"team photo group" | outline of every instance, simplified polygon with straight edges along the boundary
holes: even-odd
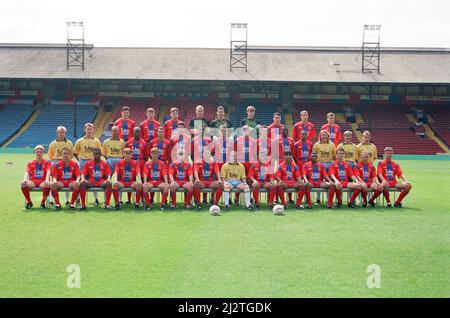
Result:
[[[104,192],[103,208],[112,211],[111,200],[113,196],[116,211],[127,205],[137,209],[151,210],[158,200],[161,211],[177,208],[177,192],[184,192],[184,209],[201,209],[208,204],[214,206],[222,205],[227,212],[233,204],[239,205],[241,193],[244,198],[245,209],[255,211],[264,203],[271,209],[276,205],[281,205],[285,210],[289,205],[298,209],[311,209],[313,205],[312,193],[318,192],[314,203],[320,204],[322,197],[327,208],[341,208],[343,204],[343,194],[348,193],[346,205],[350,208],[376,206],[378,196],[384,195],[386,207],[391,208],[390,191],[394,190],[399,193],[393,205],[402,208],[402,200],[410,191],[412,186],[404,175],[400,166],[392,159],[394,151],[392,147],[384,147],[383,159],[379,159],[376,146],[371,141],[370,131],[363,131],[363,141],[357,145],[352,143],[352,131],[342,132],[335,122],[335,114],[329,113],[322,123],[310,123],[307,110],[301,111],[299,122],[295,123],[291,134],[277,111],[273,115],[273,124],[263,125],[255,119],[256,108],[248,105],[246,118],[242,119],[240,127],[234,127],[226,117],[226,107],[218,106],[216,110],[216,119],[209,121],[204,117],[204,106],[198,105],[195,109],[195,117],[186,123],[178,117],[178,110],[175,106],[170,109],[170,117],[162,124],[155,119],[155,110],[150,106],[146,111],[147,119],[140,124],[133,122],[129,107],[123,105],[120,118],[111,126],[111,137],[102,143],[94,136],[95,128],[92,123],[85,123],[84,135],[73,144],[66,136],[66,127],[56,126],[56,138],[47,148],[40,144],[34,148],[35,158],[27,164],[20,186],[26,201],[26,209],[32,209],[31,192],[39,188],[43,191],[40,207],[44,209],[52,204],[57,211],[62,209],[60,194],[65,193],[67,209],[87,210],[86,194],[89,189],[102,191],[93,191],[95,206],[99,205],[98,192]],[[322,124],[316,138],[315,124]],[[123,194],[127,194],[127,202],[122,200]]]

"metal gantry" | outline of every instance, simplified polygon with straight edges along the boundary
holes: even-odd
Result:
[[[234,69],[245,69],[246,72],[247,70],[248,55],[247,44],[248,32],[247,23],[231,23],[230,40],[230,72]]]
[[[85,51],[84,30],[84,26],[83,22],[67,22],[67,64],[66,66],[68,71],[71,67],[81,68],[83,71],[85,67]]]
[[[380,31],[381,25],[364,25],[363,31],[362,50],[362,73],[370,72],[375,71],[380,73]]]

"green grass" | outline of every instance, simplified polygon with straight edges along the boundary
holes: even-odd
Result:
[[[328,211],[322,207],[316,207],[311,213],[288,209],[286,216],[276,217],[266,209],[253,213],[235,208],[219,217],[211,217],[207,211],[139,212],[128,210],[110,213],[91,207],[87,213],[33,209],[30,213],[24,209],[22,196],[18,184],[23,175],[23,168],[30,155],[2,154],[0,158],[0,186],[1,190],[0,227],[0,297],[450,297],[450,201],[449,197],[450,161],[399,161],[414,187],[411,194],[405,200],[403,209],[347,209]],[[368,264],[381,265],[381,289],[369,289],[366,285]],[[77,263],[81,269],[81,289],[68,289],[66,266]],[[36,207],[40,194],[33,194]]]

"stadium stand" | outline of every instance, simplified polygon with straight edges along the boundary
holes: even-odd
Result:
[[[17,137],[9,146],[12,147],[30,147],[39,144],[48,145],[55,137],[56,126],[62,125],[67,128],[67,138],[70,140],[75,141],[74,132],[74,108],[72,104],[60,103],[56,101],[52,101],[52,104],[48,106],[44,106],[38,118],[31,124],[29,128]],[[83,135],[84,125],[85,123],[93,121],[97,113],[96,107],[92,104],[82,104],[77,107],[77,124],[76,128],[78,138]]]
[[[248,103],[242,103],[236,106],[236,110],[231,114],[230,119],[235,127],[239,127],[242,119],[247,118],[246,109],[248,105],[253,105],[256,109],[255,120],[260,120],[261,124],[270,125],[273,121],[273,114],[278,111],[278,105],[269,103],[267,104],[247,102]],[[285,118],[284,113],[280,112],[282,116],[282,123],[285,123]]]
[[[2,121],[0,133],[0,145],[4,143],[19,130],[33,113],[33,108],[32,104],[11,104],[5,105],[0,108],[0,118],[2,118]]]
[[[435,105],[430,105],[424,108],[432,117],[434,121],[429,123],[429,125],[433,130],[438,137],[450,148],[450,107],[446,107]]]
[[[362,131],[367,130],[371,131],[372,135],[372,141],[377,147],[378,153],[381,154],[385,146],[392,146],[397,154],[433,154],[445,152],[433,139],[419,137],[414,130],[410,129],[411,124],[407,119],[406,115],[410,110],[409,106],[401,105],[378,105],[372,109],[362,106],[358,107],[357,111],[361,113],[365,121],[359,125]]]

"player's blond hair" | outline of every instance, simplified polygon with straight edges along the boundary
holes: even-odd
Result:
[[[40,145],[36,145],[34,148],[35,153],[36,151],[36,150],[40,149],[41,150],[44,152],[45,150],[44,146],[39,144]]]
[[[67,128],[63,126],[58,126],[56,130],[56,132],[63,131],[65,134],[67,132]]]

